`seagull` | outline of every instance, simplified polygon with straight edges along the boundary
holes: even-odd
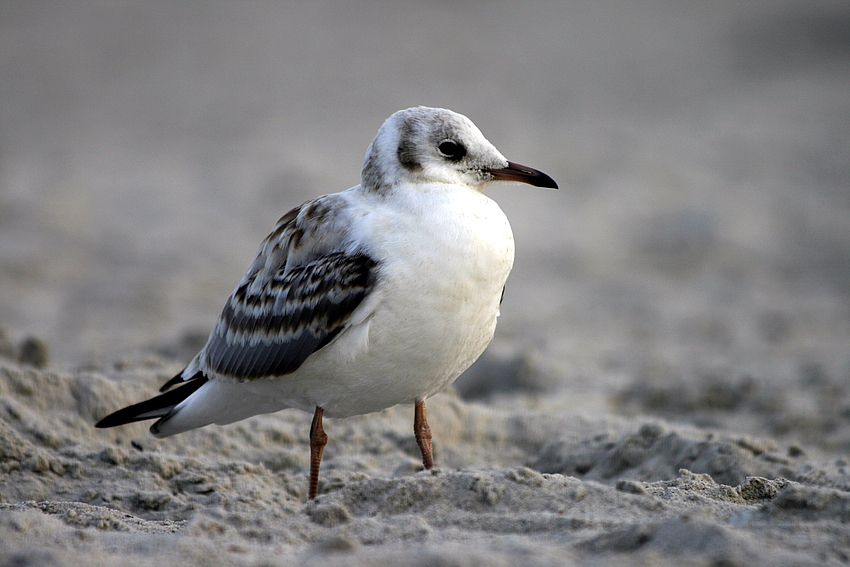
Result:
[[[402,403],[414,404],[414,432],[426,470],[434,466],[432,440],[424,400],[446,388],[481,355],[493,337],[505,285],[514,260],[514,237],[504,212],[481,191],[495,182],[518,182],[557,190],[557,182],[542,172],[507,160],[467,117],[446,109],[417,107],[396,112],[385,121],[367,150],[359,184],[342,192],[320,196],[286,213],[261,245],[248,271],[229,297],[204,347],[178,375],[163,384],[160,395],[114,412],[95,424],[98,429],[156,418],[149,431],[159,439],[212,424],[223,425],[292,407],[313,414],[310,432],[310,469],[309,500],[317,496],[322,454],[328,438],[323,427],[323,416],[338,418],[375,412]]]

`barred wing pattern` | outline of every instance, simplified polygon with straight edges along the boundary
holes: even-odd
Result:
[[[288,271],[281,269],[255,291],[248,291],[254,286],[256,275],[248,277],[231,296],[206,345],[205,361],[207,368],[221,375],[239,379],[251,379],[288,374],[297,369],[309,355],[329,343],[345,326],[347,320],[373,287],[373,271],[377,263],[362,252],[351,254],[335,252]]]
[[[282,217],[273,231],[263,243],[245,277],[230,297],[203,350],[182,374],[183,379],[197,370],[207,374],[242,380],[285,375],[294,371],[314,352],[326,345],[345,329],[351,315],[374,288],[379,264],[363,250],[351,248],[351,238],[347,231],[350,210],[341,194],[320,197],[292,210]]]

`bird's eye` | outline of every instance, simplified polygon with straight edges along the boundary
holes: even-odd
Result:
[[[452,161],[458,161],[466,155],[467,151],[463,145],[452,140],[444,140],[439,144],[437,148],[440,154]]]

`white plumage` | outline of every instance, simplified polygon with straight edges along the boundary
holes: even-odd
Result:
[[[186,380],[189,384],[111,415],[97,425],[107,427],[141,419],[159,418],[150,431],[161,438],[210,424],[227,424],[255,415],[290,408],[316,412],[320,431],[322,411],[330,417],[343,417],[377,411],[401,403],[420,403],[455,380],[483,352],[493,335],[504,286],[514,260],[514,244],[509,222],[497,204],[480,191],[494,181],[519,181],[545,187],[557,187],[552,179],[538,171],[508,162],[467,118],[448,110],[418,107],[395,113],[385,122],[367,151],[360,185],[307,202],[286,214],[261,246],[246,275],[231,295],[203,350],[163,390]]]

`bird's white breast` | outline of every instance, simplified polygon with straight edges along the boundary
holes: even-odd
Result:
[[[374,309],[365,321],[348,329],[329,345],[311,356],[298,371],[279,380],[294,386],[299,408],[324,407],[327,416],[338,417],[376,411],[397,404],[426,398],[447,386],[480,355],[492,339],[502,291],[514,259],[514,243],[508,220],[496,203],[476,190],[451,186],[435,185],[388,198],[355,193],[356,201],[363,200],[362,214],[355,217],[352,235],[370,244],[369,252],[380,262],[379,281],[370,309]]]

